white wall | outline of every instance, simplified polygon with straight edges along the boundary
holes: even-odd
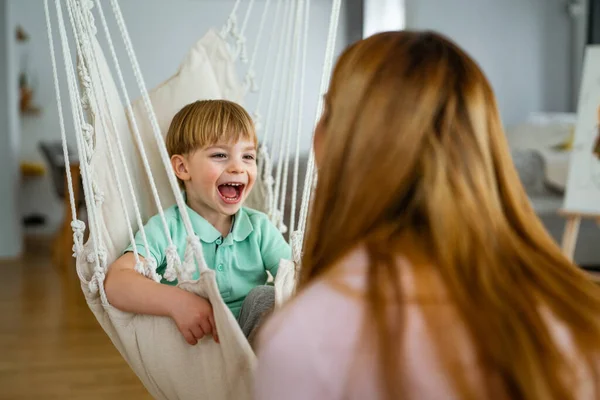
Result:
[[[210,27],[221,28],[233,7],[235,0],[120,0],[121,7],[148,89],[156,86],[174,74],[187,51]],[[43,5],[37,1],[17,1],[11,17],[23,26],[31,35],[30,43],[21,50],[29,56],[29,70],[36,83],[36,102],[44,109],[40,116],[23,118],[21,157],[27,160],[41,160],[38,145],[39,140],[57,139],[60,135],[52,79]],[[306,102],[302,118],[304,129],[302,147],[305,151],[310,145],[310,133],[315,120],[315,113],[322,68],[322,61],[326,42],[331,0],[311,0],[311,27],[308,34],[308,64],[306,82]],[[23,185],[22,213],[41,212],[50,217],[52,228],[62,219],[62,208],[52,191],[49,177]],[[119,41],[117,51],[131,97],[135,98],[139,93],[135,84],[126,53]],[[247,36],[251,51],[258,29],[258,22],[266,0],[257,0],[250,19]],[[267,44],[266,39],[258,52],[257,72],[259,77],[267,64],[275,61],[267,59]],[[346,43],[345,11],[343,7],[339,31],[338,52]],[[120,37],[109,6],[105,5],[103,10],[109,17],[109,24],[115,41]],[[99,19],[95,22],[99,29],[98,39],[102,45],[106,43]],[[241,4],[238,18],[241,24],[248,2],[244,0]],[[251,112],[257,95],[250,95],[246,104]],[[70,114],[67,101],[66,85],[63,85],[64,109]],[[71,117],[66,120],[68,136],[73,138]],[[55,45],[60,45],[56,25],[54,29]],[[273,18],[276,1],[272,0],[271,22]],[[60,78],[64,84],[63,67],[60,67]],[[57,20],[52,10],[53,21]],[[268,25],[264,33],[269,31]],[[110,57],[106,49],[105,54]]]
[[[380,32],[404,29],[406,24],[405,12],[406,10],[405,0],[364,0],[364,12],[363,37],[367,37]]]
[[[532,111],[568,111],[572,108],[571,75],[571,25],[565,1],[551,0],[406,0],[407,12],[407,29],[432,29],[447,35],[468,51],[481,66],[495,90],[504,123],[510,125],[522,121]]]
[[[583,66],[584,57],[587,40],[587,35],[589,12],[588,12],[590,0],[571,0],[568,10],[571,15],[572,21],[571,36],[572,34],[571,51],[571,79],[571,103],[574,109],[577,109]]]
[[[15,258],[21,253],[22,245],[22,238],[20,220],[17,205],[19,175],[18,164],[18,139],[17,86],[18,82],[16,70],[13,64],[13,59],[10,55],[14,50],[14,27],[9,18],[11,9],[14,3],[8,0],[0,0],[0,29],[2,33],[0,43],[0,258]]]

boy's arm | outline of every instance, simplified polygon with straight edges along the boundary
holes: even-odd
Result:
[[[155,216],[148,220],[143,229],[137,232],[135,238],[135,244],[130,244],[125,250],[124,254],[109,267],[106,279],[105,288],[108,301],[118,309],[129,312],[165,316],[169,316],[171,304],[178,294],[174,287],[170,287],[158,283],[141,275],[134,270],[135,260],[133,250],[136,246],[141,262],[145,258],[154,260],[158,267],[165,261],[164,250],[168,245],[166,236],[163,229],[162,221],[159,217]]]
[[[261,252],[263,261],[266,269],[275,277],[277,274],[280,260],[283,259],[292,260],[291,248],[277,228],[266,218],[262,221],[261,232],[262,230],[261,241]]]
[[[217,332],[211,305],[206,299],[173,286],[161,284],[141,275],[134,270],[135,260],[133,253],[128,252],[115,261],[109,268],[105,282],[105,290],[108,302],[118,309],[128,312],[171,317],[188,343],[193,345],[205,335],[212,334],[214,339],[218,341]]]
[[[115,307],[123,311],[145,314],[164,316],[170,316],[172,305],[178,296],[181,289],[171,286],[163,285],[141,275],[134,270],[135,260],[133,253],[128,252],[115,261],[108,270],[105,282],[105,290],[108,301]],[[143,261],[141,254],[139,259]]]

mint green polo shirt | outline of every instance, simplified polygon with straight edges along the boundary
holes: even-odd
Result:
[[[276,276],[280,259],[291,259],[291,249],[277,228],[272,224],[264,213],[243,207],[236,213],[232,229],[226,238],[211,224],[188,206],[187,209],[193,229],[200,240],[207,266],[216,272],[216,280],[223,300],[237,319],[244,299],[254,287],[265,284],[268,278],[267,271]],[[144,227],[149,248],[146,249],[140,232],[136,233],[135,241],[139,254],[145,258],[152,257],[156,262],[158,274],[163,275],[166,268],[166,250],[168,243],[160,216],[156,215],[149,219]],[[174,205],[163,212],[173,241],[181,258],[183,260],[187,242],[187,235],[178,206]],[[162,283],[176,286],[177,281],[169,282],[163,278]],[[199,279],[199,270],[197,269],[192,279]],[[131,244],[124,252],[133,251]]]

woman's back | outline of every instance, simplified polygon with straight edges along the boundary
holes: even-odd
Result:
[[[364,299],[366,287],[367,256],[364,250],[358,249],[342,260],[329,275],[311,285],[279,315],[265,326],[259,348],[260,365],[257,380],[256,399],[345,399],[349,400],[382,399],[379,364],[373,335],[369,333],[368,321]],[[498,373],[484,370],[479,364],[469,335],[434,270],[428,265],[414,265],[402,256],[397,258],[405,297],[402,314],[396,313],[392,315],[403,315],[400,362],[404,392],[404,399],[460,399],[440,358],[432,333],[433,329],[445,339],[442,347],[450,343],[451,367],[462,371],[476,398],[507,398],[501,392],[485,393],[482,373]],[[585,362],[576,354],[568,328],[547,313],[545,317],[553,338],[571,365],[568,369],[576,371],[578,381],[573,387],[578,400],[599,399],[600,394],[595,394],[591,375],[586,373]],[[427,279],[429,289],[422,289],[415,282],[416,270],[429,275]]]
[[[453,42],[434,32],[382,32],[354,43],[339,56],[325,100],[325,108],[314,135],[314,154],[319,176],[312,200],[302,259],[297,300],[271,324],[264,337],[274,336],[259,357],[259,369],[281,377],[287,393],[298,387],[299,396],[314,387],[336,393],[323,397],[340,398],[340,392],[356,398],[453,398],[469,400],[489,397],[528,400],[600,398],[600,288],[566,257],[535,214],[512,162],[492,87],[475,61]],[[347,290],[346,279],[354,280],[362,295]],[[283,359],[292,366],[272,360],[277,351]],[[595,397],[583,385],[589,383],[597,392]],[[265,393],[280,386],[274,383],[272,388],[257,388]],[[354,252],[355,260],[340,262]],[[589,379],[580,373],[589,370]]]

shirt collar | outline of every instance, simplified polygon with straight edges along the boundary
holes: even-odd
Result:
[[[211,224],[199,214],[189,207],[186,200],[186,205],[191,224],[194,231],[203,242],[208,243],[212,243],[221,238],[221,233]],[[243,241],[249,236],[253,229],[249,216],[243,207],[234,215],[233,225],[229,235],[236,241]]]
[[[235,217],[233,227],[231,234],[234,240],[239,242],[245,240],[250,234],[253,230],[253,227],[249,217],[245,209],[243,207],[236,213]]]
[[[204,242],[208,243],[212,243],[221,237],[221,233],[211,224],[205,219],[195,211],[189,207],[186,202],[187,210],[194,233]]]

